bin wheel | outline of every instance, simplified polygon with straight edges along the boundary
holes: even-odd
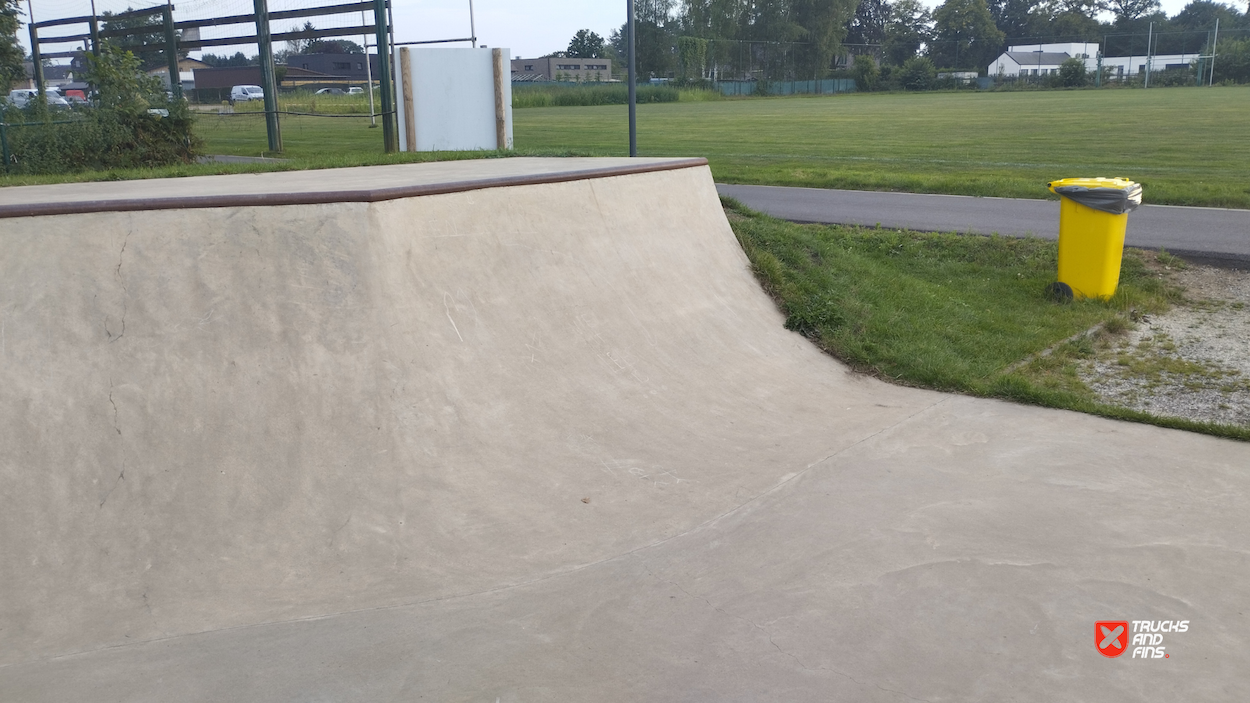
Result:
[[[1072,289],[1068,284],[1061,282],[1055,282],[1050,284],[1046,288],[1046,292],[1049,298],[1056,302],[1063,303],[1071,302],[1075,296]]]

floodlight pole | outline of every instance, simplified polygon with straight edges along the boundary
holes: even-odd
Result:
[[[367,77],[367,88],[369,100],[371,123],[371,129],[376,127],[376,120],[371,69],[371,63],[368,50],[369,48],[367,35],[363,35],[362,38],[366,60],[365,65]],[[362,27],[367,25],[367,20],[362,9]]]
[[[634,0],[627,0],[628,17],[627,21],[628,73],[628,110],[629,132],[629,150],[631,158],[637,156],[636,100],[635,13]]]
[[[472,49],[477,47],[477,41],[475,25],[473,1],[469,0],[469,9],[471,30],[470,35]]]
[[[1149,27],[1148,36],[1148,41],[1146,58],[1144,82],[1144,88],[1148,88],[1152,66],[1151,56],[1153,32],[1153,22],[1151,22]]]
[[[1214,69],[1216,57],[1216,47],[1218,43],[1219,19],[1217,17],[1215,27],[1215,32],[1212,46],[1211,67],[1209,86],[1213,86],[1214,73]]]

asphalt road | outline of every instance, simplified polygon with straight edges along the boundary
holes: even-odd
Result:
[[[930,231],[949,231],[1012,236],[1036,236],[1053,239],[1058,237],[1059,205],[1054,201],[942,195],[717,184],[718,193],[735,198],[754,209],[791,221],[862,225]],[[1216,262],[1250,262],[1250,210],[1145,205],[1129,215],[1126,245],[1151,249],[1163,248],[1173,253]]]

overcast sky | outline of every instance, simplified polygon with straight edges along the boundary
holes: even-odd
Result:
[[[571,37],[580,29],[589,29],[605,37],[625,22],[626,0],[473,0],[476,31],[479,41],[489,46],[509,48],[513,56],[532,57],[565,49]],[[395,0],[395,31],[398,41],[412,41],[466,37],[470,35],[469,0]],[[197,16],[244,14],[251,11],[252,0],[174,0],[179,11],[195,9]],[[90,0],[32,0],[37,20],[90,14]],[[97,0],[97,11],[121,11],[129,7],[145,7],[160,4],[157,0]],[[337,0],[270,0],[270,10],[334,4]],[[1188,0],[1163,0],[1163,10],[1171,15],[1182,9]],[[219,53],[241,50],[250,55],[256,52],[255,47],[223,47],[210,50]],[[18,33],[25,45],[25,29]]]

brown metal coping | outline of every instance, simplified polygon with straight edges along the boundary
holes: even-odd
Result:
[[[707,166],[706,158],[698,157],[655,163],[638,164],[530,175],[508,176],[462,181],[358,190],[285,193],[236,194],[205,196],[125,199],[17,204],[0,204],[0,219],[7,218],[92,213],[255,206],[274,206],[350,202],[376,202],[406,198],[503,187],[557,183]]]

